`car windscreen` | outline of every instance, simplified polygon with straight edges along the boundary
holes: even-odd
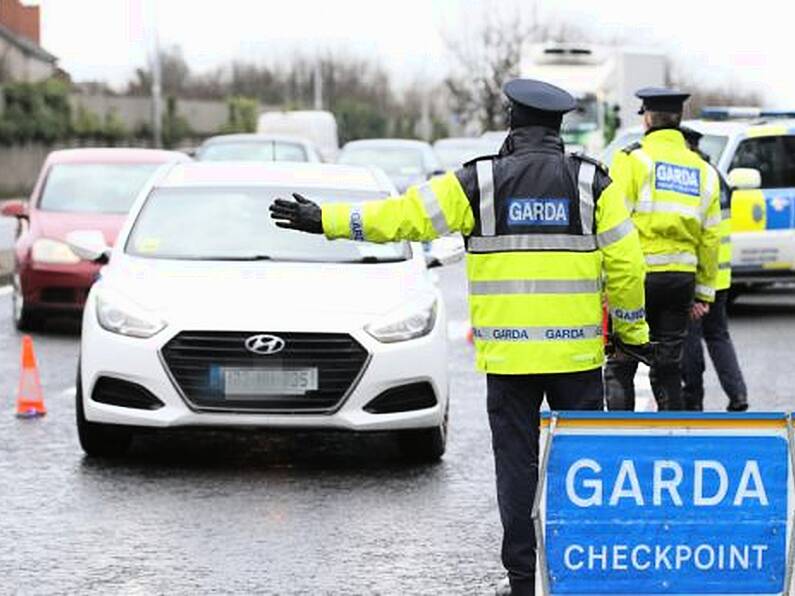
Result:
[[[699,149],[708,156],[710,161],[713,165],[717,165],[721,155],[726,146],[728,139],[726,136],[706,134],[701,137],[699,144]],[[600,159],[609,166],[611,165],[616,152],[642,139],[645,134],[639,132],[628,132],[621,135],[612,141],[604,150]]]
[[[59,164],[53,165],[47,175],[43,191],[37,207],[42,210],[62,212],[124,214],[128,212],[136,197],[152,174],[161,164],[153,163],[84,164]]]
[[[153,190],[139,214],[126,243],[125,251],[130,255],[149,258],[197,260],[255,260],[362,263],[403,261],[411,257],[410,245],[405,242],[381,244],[343,240],[328,240],[322,236],[278,228],[270,217],[268,208],[276,197],[290,197],[292,192],[298,192],[320,204],[329,201],[343,201],[357,202],[385,197],[386,193],[374,193],[292,189],[272,187],[254,188],[164,188]]]
[[[711,164],[717,165],[728,141],[728,137],[719,135],[704,134],[701,138],[698,146],[700,150],[708,156]]]
[[[442,165],[446,169],[455,169],[459,168],[466,162],[478,157],[489,155],[494,152],[490,143],[485,143],[459,144],[438,144],[433,148],[438,157]]]
[[[208,144],[199,151],[198,157],[200,161],[284,161],[305,162],[309,160],[303,147],[297,143],[275,142],[271,141],[259,142],[243,141],[245,142],[228,142]]]
[[[786,135],[767,136],[745,139],[739,144],[731,163],[729,170],[736,168],[754,168],[760,172],[762,188],[795,188],[795,136]]]
[[[424,174],[422,151],[417,149],[400,147],[374,146],[361,146],[359,147],[351,147],[344,149],[339,159],[339,163],[345,164],[381,167],[389,176],[401,175],[406,176]]]
[[[618,136],[606,146],[601,155],[601,161],[610,167],[616,153],[629,145],[638,141],[643,137],[643,133],[639,131],[635,132],[628,132]]]

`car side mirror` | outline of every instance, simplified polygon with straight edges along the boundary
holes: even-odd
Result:
[[[0,215],[7,217],[13,217],[19,219],[29,219],[28,207],[26,202],[21,200],[11,200],[6,202],[5,202],[0,210]]]
[[[735,189],[756,189],[761,187],[761,175],[758,169],[751,168],[735,168],[730,171],[728,175],[728,182],[731,187]]]
[[[69,233],[66,238],[66,242],[74,253],[83,260],[103,264],[107,264],[110,259],[111,249],[106,243],[102,232],[95,230],[80,230]]]

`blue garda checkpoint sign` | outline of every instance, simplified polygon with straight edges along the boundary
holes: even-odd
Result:
[[[533,512],[539,543],[539,571],[544,593],[578,595],[735,595],[788,595],[795,553],[792,549],[793,471],[792,416],[787,414],[655,413],[562,412],[545,414],[542,420],[541,480]]]

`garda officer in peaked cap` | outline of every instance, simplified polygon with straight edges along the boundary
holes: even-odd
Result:
[[[703,410],[704,387],[703,376],[705,365],[701,339],[705,342],[721,385],[729,398],[728,411],[744,411],[748,409],[747,389],[728,327],[727,305],[729,289],[731,285],[731,188],[721,172],[711,164],[720,180],[720,201],[722,217],[719,230],[718,272],[715,279],[715,301],[701,320],[690,320],[683,352],[682,369],[684,405],[687,410]],[[690,148],[709,163],[709,156],[699,149],[702,132],[682,126],[681,130]]]
[[[617,153],[609,173],[625,199],[633,221],[639,233],[647,267],[646,286],[646,309],[652,340],[658,344],[655,360],[650,372],[650,381],[659,410],[684,410],[681,386],[681,358],[689,317],[701,318],[715,299],[715,284],[718,267],[718,229],[721,222],[719,178],[715,170],[696,153],[689,149],[680,128],[683,106],[688,94],[668,89],[647,88],[637,91],[646,130],[644,138]],[[610,358],[605,371],[609,408],[613,410],[633,410],[635,401],[633,381],[638,362],[620,358]]]
[[[328,236],[379,242],[402,240],[426,241],[460,231],[466,242],[470,313],[478,369],[486,374],[488,415],[492,433],[499,509],[504,531],[502,554],[513,594],[533,594],[537,547],[530,515],[538,477],[539,407],[545,397],[554,410],[603,410],[603,367],[602,306],[603,292],[618,315],[613,328],[624,343],[643,349],[648,343],[648,329],[644,319],[644,265],[638,235],[627,212],[622,191],[611,182],[606,170],[596,161],[580,155],[566,155],[559,133],[563,114],[575,108],[575,99],[563,90],[540,81],[515,79],[507,83],[503,89],[509,100],[509,134],[498,154],[474,159],[455,172],[449,172],[394,197],[361,203],[324,203],[321,207],[296,194],[296,201],[276,199],[270,213],[280,226]]]

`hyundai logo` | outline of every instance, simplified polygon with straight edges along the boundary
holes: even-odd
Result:
[[[258,354],[268,355],[280,352],[285,348],[285,341],[281,338],[273,335],[263,334],[250,336],[246,339],[244,345],[248,351]]]

